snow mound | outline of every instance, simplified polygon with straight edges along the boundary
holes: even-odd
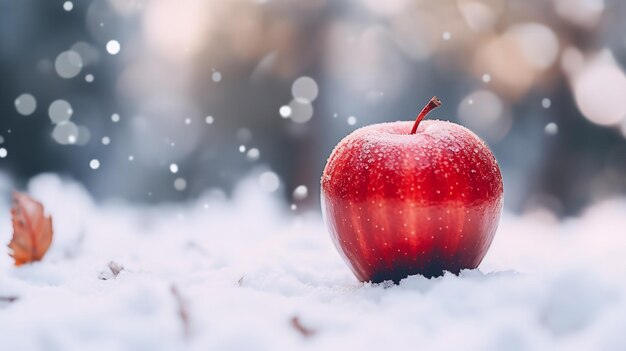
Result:
[[[557,221],[539,212],[521,217],[505,213],[494,242],[480,269],[432,279],[415,276],[403,280],[400,285],[358,283],[333,247],[318,214],[295,215],[251,181],[242,183],[232,201],[221,200],[208,192],[192,203],[137,208],[123,203],[95,204],[82,187],[49,174],[32,179],[28,192],[41,201],[53,217],[55,232],[53,244],[42,262],[14,268],[6,248],[0,249],[0,345],[5,350],[335,350],[339,349],[384,350],[542,350],[546,349],[587,350],[622,350],[626,340],[626,281],[622,278],[626,272],[626,199],[597,204],[578,218]],[[10,240],[9,203],[0,203],[0,244]],[[7,200],[9,186],[2,184],[0,188]]]

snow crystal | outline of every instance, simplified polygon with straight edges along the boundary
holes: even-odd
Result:
[[[177,173],[179,169],[177,164],[176,163],[172,163],[171,165],[170,163],[169,169],[171,173],[175,174]]]
[[[73,9],[73,3],[70,1],[65,1],[63,4],[63,8],[64,10],[69,12],[70,11]]]
[[[112,55],[116,55],[120,52],[121,48],[120,43],[116,40],[111,40],[107,42],[106,47],[107,52]]]
[[[89,164],[90,168],[94,170],[96,170],[100,167],[100,163],[99,160],[96,159],[92,159]]]
[[[8,153],[7,149],[3,147],[4,148],[0,148],[0,158],[6,158],[8,154]]]
[[[290,117],[291,113],[292,112],[290,107],[286,105],[282,105],[279,110],[279,115],[280,113],[281,117],[286,118]]]

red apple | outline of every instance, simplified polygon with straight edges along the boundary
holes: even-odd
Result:
[[[502,210],[503,198],[503,186],[501,174],[495,158],[484,142],[472,132],[464,127],[448,121],[428,120],[420,123],[427,113],[442,103],[434,96],[414,122],[402,121],[370,125],[356,130],[342,140],[335,148],[328,159],[321,181],[322,209],[325,221],[335,245],[359,280],[377,282],[388,280],[398,281],[410,275],[419,274],[429,277],[441,275],[445,271],[456,273],[463,269],[475,269],[484,257],[494,237]]]

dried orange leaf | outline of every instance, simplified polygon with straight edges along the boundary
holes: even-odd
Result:
[[[51,243],[53,234],[52,223],[51,217],[46,217],[44,211],[43,205],[26,194],[15,192],[13,194],[13,207],[11,210],[13,227],[14,231],[12,239],[8,246],[13,251],[10,255],[14,258],[16,266],[41,260],[47,251]]]

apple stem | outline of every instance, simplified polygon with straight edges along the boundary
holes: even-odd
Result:
[[[421,111],[417,117],[410,134],[415,134],[418,128],[419,124],[425,117],[429,112],[438,107],[441,106],[442,102],[435,96],[433,96],[428,103]]]

